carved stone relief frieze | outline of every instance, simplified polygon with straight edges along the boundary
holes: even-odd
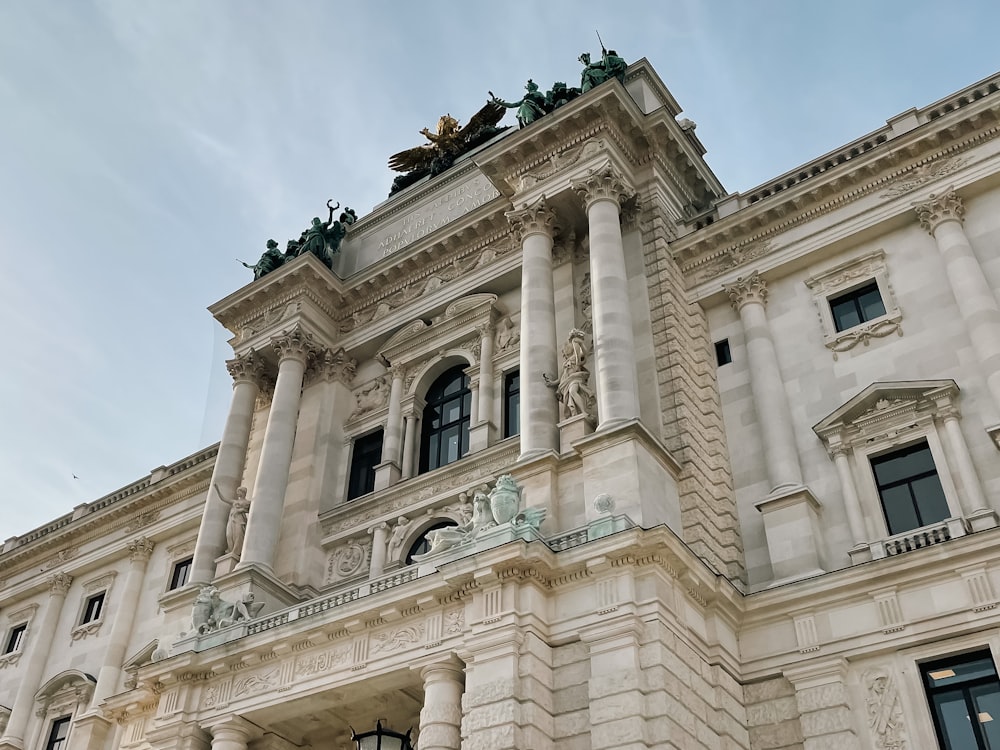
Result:
[[[575,164],[581,160],[598,154],[606,150],[606,145],[603,139],[592,138],[582,143],[564,150],[551,156],[541,165],[531,171],[521,175],[518,188],[522,191],[529,189],[538,183]]]
[[[862,680],[866,691],[866,711],[874,745],[879,750],[908,750],[908,745],[904,727],[902,710],[896,685],[886,670],[876,669],[865,673]]]
[[[882,198],[895,198],[906,194],[928,183],[957,171],[967,164],[969,159],[965,157],[935,158],[928,162],[919,164],[893,180],[890,187],[881,193]]]
[[[329,584],[352,578],[364,572],[370,559],[371,549],[371,541],[359,538],[345,541],[329,554],[327,566],[325,582]]]
[[[714,256],[704,263],[696,266],[685,266],[684,271],[689,274],[695,283],[701,283],[717,277],[733,269],[760,258],[769,253],[772,248],[772,239],[766,238],[731,247]]]
[[[497,353],[505,351],[514,348],[519,345],[520,337],[520,330],[519,325],[514,324],[510,316],[505,316],[498,321],[496,325],[495,338],[495,349]]]
[[[237,331],[236,342],[238,344],[265,330],[271,326],[294,315],[302,307],[300,302],[291,302],[279,308],[266,311],[239,326]]]
[[[157,509],[141,512],[133,516],[125,527],[128,532],[133,532],[149,526],[156,522],[160,516],[160,511]]]
[[[274,667],[270,669],[255,672],[236,678],[233,685],[233,695],[238,698],[247,697],[261,693],[274,691],[279,685],[280,667]]]
[[[423,637],[424,631],[424,625],[410,625],[379,632],[373,635],[369,647],[369,655],[374,655],[380,653],[388,653],[410,648],[420,643]]]
[[[306,677],[327,672],[339,666],[350,663],[353,653],[353,646],[347,645],[336,648],[329,649],[320,653],[303,656],[296,659],[294,673],[296,677]]]
[[[60,566],[64,563],[76,557],[79,553],[79,547],[73,546],[59,551],[42,565],[42,570],[47,571]]]

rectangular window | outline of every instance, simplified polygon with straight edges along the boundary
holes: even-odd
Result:
[[[730,345],[728,339],[724,339],[714,344],[717,361],[718,366],[722,366],[732,362],[732,358]]]
[[[105,596],[105,592],[101,592],[88,598],[85,605],[83,614],[80,625],[98,621],[101,617]]]
[[[835,326],[837,332],[841,332],[885,315],[886,311],[877,282],[873,280],[869,283],[829,300]]]
[[[891,536],[942,521],[951,515],[928,443],[921,441],[902,449],[870,459],[888,529]]]
[[[519,370],[515,370],[505,374],[503,382],[504,393],[503,412],[503,437],[507,438],[519,434],[520,429],[519,420],[520,391],[519,386]]]
[[[8,654],[16,652],[20,650],[26,633],[27,623],[23,623],[13,627],[9,632],[4,649],[4,654]]]
[[[45,748],[48,750],[68,750],[68,745],[66,741],[68,737],[70,725],[71,717],[62,717],[53,722]]]
[[[354,442],[352,453],[347,499],[351,500],[374,491],[375,469],[381,461],[383,438],[383,430],[379,430],[370,434],[357,438]]]
[[[990,651],[984,650],[922,665],[921,670],[940,746],[944,750],[987,750],[1000,747],[1000,682]]]
[[[170,581],[169,590],[173,590],[181,588],[188,582],[193,562],[192,558],[189,558],[176,562],[173,567]]]

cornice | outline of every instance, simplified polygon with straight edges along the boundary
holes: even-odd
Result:
[[[702,221],[695,230],[671,243],[671,252],[693,284],[699,284],[722,275],[745,262],[766,255],[770,248],[745,259],[746,249],[766,243],[789,229],[846,206],[881,190],[886,190],[885,198],[899,198],[932,180],[954,172],[967,164],[960,155],[996,138],[1000,133],[1000,98],[992,91],[990,100],[978,103],[976,111],[964,110],[925,122],[909,131],[891,138],[887,135],[869,148],[849,145],[840,151],[848,153],[841,161],[839,154],[827,155],[768,184],[776,186],[764,196],[762,188],[745,195],[727,196],[719,205],[738,200],[742,208],[720,218],[718,208],[713,212],[714,222]],[[813,173],[824,160],[834,164]],[[910,208],[901,204],[900,213]],[[792,180],[804,174],[808,179]]]

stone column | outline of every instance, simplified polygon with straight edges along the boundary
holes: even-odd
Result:
[[[491,421],[494,409],[495,387],[493,368],[494,328],[492,324],[484,324],[477,329],[480,334],[479,393],[478,416],[480,423]]]
[[[724,287],[734,307],[740,315],[745,334],[752,393],[759,422],[767,472],[772,491],[784,487],[802,486],[802,478],[790,411],[765,310],[767,291],[765,281],[754,271],[748,278],[740,278]]]
[[[411,407],[411,411],[404,415],[405,424],[403,445],[402,468],[402,478],[405,479],[411,478],[414,474],[415,455],[416,443],[416,426],[419,416],[416,412],[415,407]]]
[[[960,503],[963,516],[967,518],[977,512],[989,508],[982,490],[981,483],[974,465],[959,422],[959,411],[953,407],[944,411],[942,417],[951,453],[955,459],[963,487],[963,492],[959,494]]]
[[[147,564],[154,547],[153,542],[143,536],[128,543],[130,562],[111,627],[110,635],[91,704],[94,709],[106,698],[115,693],[121,673],[126,650],[137,610]]]
[[[932,235],[943,258],[948,279],[974,349],[983,369],[987,385],[996,409],[1000,410],[1000,307],[976,257],[963,227],[965,210],[962,200],[952,189],[941,195],[930,195],[927,201],[916,205],[915,209],[922,228]]]
[[[261,736],[262,732],[257,726],[239,716],[228,716],[219,721],[206,726],[212,737],[211,750],[246,750],[250,741]]]
[[[520,403],[520,459],[529,459],[549,451],[558,452],[559,448],[557,404],[554,391],[546,385],[543,375],[558,376],[552,251],[556,217],[543,198],[531,206],[519,211],[508,212],[507,217],[520,237],[522,245],[521,309],[520,330],[531,333],[521,337],[520,356],[521,398]]]
[[[835,464],[841,484],[848,524],[852,538],[852,542],[856,545],[866,545],[868,538],[863,513],[853,477],[848,457],[848,447],[841,445],[831,447],[830,452]]]
[[[382,575],[386,561],[388,525],[384,521],[370,528],[368,532],[372,534],[372,549],[371,554],[369,579],[375,579]]]
[[[590,241],[590,271],[592,294],[592,315],[599,430],[639,417],[638,381],[633,334],[633,327],[621,229],[620,211],[622,202],[635,193],[622,175],[609,165],[572,185],[586,202]]]
[[[224,428],[197,539],[189,585],[210,583],[215,575],[217,558],[226,552],[226,530],[229,508],[211,488],[216,485],[227,498],[233,498],[242,479],[254,410],[263,371],[263,360],[251,349],[246,355],[227,361],[227,366],[234,379],[233,394],[230,410]],[[233,550],[238,555],[241,550]]]
[[[389,399],[387,419],[384,434],[382,454],[382,460],[376,472],[375,489],[379,490],[392,485],[399,481],[401,475],[400,470],[403,428],[402,421],[402,400],[404,385],[405,372],[402,367],[396,366],[391,368],[392,378]]]
[[[479,373],[469,368],[464,372],[469,378],[470,402],[470,425],[478,425],[480,422],[480,382]]]
[[[424,666],[419,672],[424,682],[424,704],[420,714],[419,743],[421,750],[461,750],[462,700],[464,685],[464,667],[456,658]]]
[[[0,740],[0,748],[24,748],[25,732],[33,710],[34,697],[40,686],[64,601],[73,579],[66,573],[57,573],[49,577],[49,599],[37,625],[28,633],[30,653],[18,677],[17,689],[6,728]]]
[[[285,491],[287,485],[302,389],[307,360],[314,350],[313,337],[297,325],[293,330],[275,338],[273,344],[279,359],[278,373],[262,446],[259,466],[253,494],[239,568],[255,564],[270,571],[279,534]]]

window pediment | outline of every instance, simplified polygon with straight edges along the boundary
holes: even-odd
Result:
[[[395,366],[408,364],[440,351],[442,347],[456,346],[482,325],[492,325],[500,315],[495,306],[497,295],[484,293],[465,296],[452,302],[441,315],[428,321],[418,319],[406,325],[391,336],[378,352],[377,358],[384,363],[390,363]],[[476,343],[480,339],[476,333]]]
[[[954,380],[938,380],[878,382],[871,384],[813,427],[814,432],[830,447],[873,439],[886,431],[901,427],[920,419],[933,417],[955,406],[959,390]]]

